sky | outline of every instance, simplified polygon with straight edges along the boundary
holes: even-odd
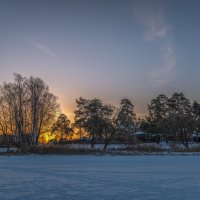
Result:
[[[75,99],[81,96],[85,98],[99,98],[118,107],[122,98],[129,98],[134,105],[137,116],[142,117],[147,113],[147,106],[153,98],[162,93],[171,96],[173,92],[183,92],[188,98],[200,100],[200,80],[199,76],[200,72],[200,11],[200,1],[194,0],[116,0],[0,0],[0,83],[13,80],[13,73],[18,73],[28,77],[32,75],[40,77],[49,85],[50,89],[58,98],[63,112],[72,118],[75,107]]]

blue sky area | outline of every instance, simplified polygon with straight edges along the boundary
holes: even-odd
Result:
[[[113,0],[31,0],[0,0],[0,83],[12,80],[14,72],[27,76],[39,76],[49,85],[52,92],[59,97],[62,110],[70,116],[75,108],[75,99],[81,96],[87,98],[99,97],[106,102],[118,105],[121,98],[130,98],[135,106],[135,110],[138,116],[144,116],[147,111],[147,105],[153,97],[161,93],[169,95],[176,91],[185,93],[188,98],[200,100],[200,76],[200,44],[199,40],[200,32],[200,1],[196,0],[149,0],[145,1]]]

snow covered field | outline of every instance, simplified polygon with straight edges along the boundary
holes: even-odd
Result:
[[[48,199],[63,200],[61,199],[73,200],[77,199],[84,200],[125,200],[129,199],[144,200],[186,200],[190,199],[195,200],[200,200],[200,156],[70,156],[46,155],[42,156],[34,155],[32,156],[12,156],[8,157],[4,156],[0,156],[0,199],[17,199],[21,200],[34,199]]]

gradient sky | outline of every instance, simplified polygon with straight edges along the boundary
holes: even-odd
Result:
[[[153,97],[161,93],[169,95],[176,91],[185,93],[188,98],[200,100],[200,65],[200,1],[196,0],[151,0],[144,1],[114,0],[26,0],[0,0],[0,83],[13,80],[13,72],[28,76],[32,75],[41,77],[49,85],[52,92],[59,97],[62,109],[70,118],[75,108],[75,99],[81,96],[87,98],[96,97],[118,106],[121,98],[130,98],[135,106],[135,110],[138,116],[143,116],[147,110],[147,105]]]

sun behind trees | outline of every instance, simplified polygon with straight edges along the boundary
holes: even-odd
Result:
[[[73,129],[71,128],[70,121],[65,114],[60,114],[58,117],[57,121],[54,123],[51,130],[52,134],[55,134],[55,140],[60,142],[61,143],[65,143],[70,140],[72,140],[73,133]]]
[[[4,137],[8,144],[11,137],[13,139],[10,142],[17,144],[19,147],[24,144],[34,145],[38,143],[38,138],[42,133],[50,131],[52,124],[55,120],[56,114],[59,108],[59,104],[57,102],[57,97],[49,92],[49,87],[39,78],[33,77],[27,78],[22,76],[18,74],[14,74],[14,83],[4,83],[0,88],[0,130]]]
[[[56,122],[56,117],[59,112],[59,106],[56,96],[49,92],[49,87],[40,78],[34,77],[26,78],[18,74],[14,74],[14,83],[4,83],[0,88],[0,130],[3,139],[3,143],[9,146],[17,145],[19,147],[26,145],[36,145],[40,142],[48,143],[50,140],[57,144],[66,143],[71,140],[75,129],[83,129],[91,140],[91,147],[93,148],[95,144],[100,141],[103,141],[105,151],[107,147],[116,136],[123,138],[130,134],[134,125],[135,116],[132,103],[127,99],[123,99],[121,102],[121,108],[118,109],[111,105],[105,104],[99,99],[91,99],[91,100],[80,98],[76,100],[77,108],[75,111],[75,121],[72,125],[65,114],[61,114],[59,115]]]
[[[134,106],[129,99],[122,99],[119,108],[103,102],[99,99],[86,99],[81,97],[76,100],[76,105],[74,123],[70,122],[66,115],[60,113],[59,105],[57,101],[57,97],[50,92],[48,85],[44,81],[37,77],[32,77],[26,78],[18,74],[14,74],[14,82],[10,83],[5,82],[0,87],[0,144],[8,147],[12,146],[16,146],[20,148],[24,146],[38,145],[40,143],[58,144],[81,143],[86,142],[86,144],[90,143],[92,150],[96,144],[103,144],[103,150],[106,150],[109,144],[135,144],[143,142],[157,142],[164,141],[167,143],[170,141],[182,143],[187,148],[191,140],[199,141],[200,119],[200,104],[195,100],[193,104],[185,97],[183,93],[174,93],[170,98],[162,94],[153,99],[148,106],[148,114],[145,119],[137,119],[134,110]],[[83,132],[86,137],[83,138]]]

